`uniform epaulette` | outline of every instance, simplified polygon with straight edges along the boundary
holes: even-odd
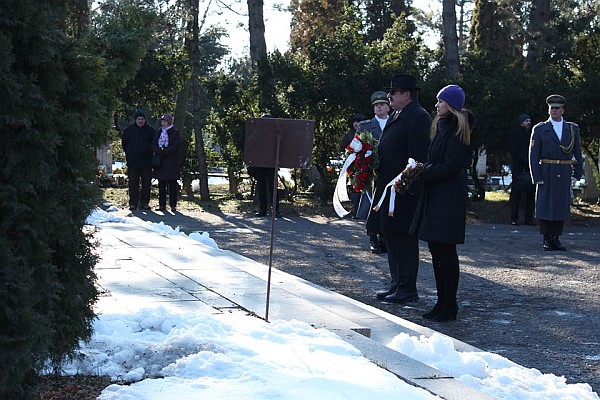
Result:
[[[579,128],[577,123],[568,121],[565,121],[566,123],[572,125],[574,127]]]
[[[543,125],[547,123],[547,121],[543,121],[538,123],[531,129],[536,129],[538,127]]]

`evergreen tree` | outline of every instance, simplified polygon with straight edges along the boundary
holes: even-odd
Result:
[[[474,52],[485,52],[486,56],[494,59],[503,64],[523,63],[524,30],[525,22],[522,17],[526,11],[523,1],[499,1],[477,0],[475,6],[469,38],[469,48]]]
[[[96,260],[90,235],[84,228],[85,219],[94,205],[97,194],[93,185],[96,162],[94,148],[107,141],[110,99],[103,80],[107,75],[95,48],[89,48],[86,42],[89,10],[87,2],[61,2],[41,0],[7,0],[0,10],[0,79],[4,92],[0,102],[0,209],[0,358],[0,399],[31,399],[30,385],[37,372],[48,363],[56,367],[77,348],[79,341],[91,337],[93,315],[92,306],[97,296],[93,269]]]
[[[292,52],[299,52],[304,53],[308,50],[309,44],[312,38],[325,34],[332,34],[337,24],[344,12],[345,7],[349,4],[349,0],[328,0],[324,1],[318,0],[291,0],[292,18],[292,27],[290,35],[290,48]]]
[[[366,38],[368,42],[374,42],[382,39],[385,33],[393,24],[396,17],[402,14],[406,15],[410,15],[411,11],[404,0],[364,0],[365,20],[365,24]],[[412,31],[408,34],[412,35]]]

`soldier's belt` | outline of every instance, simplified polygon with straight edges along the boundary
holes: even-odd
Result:
[[[569,160],[562,160],[544,159],[540,159],[539,163],[542,164],[560,164],[571,165],[573,161]]]

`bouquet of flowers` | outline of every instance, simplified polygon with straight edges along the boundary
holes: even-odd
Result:
[[[375,171],[379,164],[379,160],[377,156],[377,140],[373,138],[372,134],[368,131],[365,131],[355,134],[354,138],[350,144],[346,147],[346,155],[355,154],[355,159],[347,168],[347,174],[350,178],[352,186],[355,192],[360,192],[371,186],[372,179]]]
[[[406,167],[401,173],[393,185],[395,191],[401,194],[404,194],[424,170],[424,166],[423,163],[415,161],[414,159],[410,158]]]

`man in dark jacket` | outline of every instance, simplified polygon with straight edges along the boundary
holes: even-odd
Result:
[[[418,239],[409,233],[418,200],[418,187],[413,187],[405,194],[396,194],[394,207],[390,208],[390,187],[385,187],[404,170],[410,157],[419,162],[426,162],[431,124],[431,116],[420,105],[418,101],[419,89],[413,76],[406,74],[394,74],[388,89],[388,97],[393,113],[390,117],[382,133],[378,147],[379,165],[377,172],[377,180],[373,204],[378,204],[381,198],[384,198],[380,209],[376,212],[372,209],[367,220],[367,234],[383,234],[386,242],[391,281],[388,289],[377,294],[377,298],[388,302],[401,303],[419,300],[416,284],[419,260]]]
[[[134,210],[138,208],[138,202],[142,209],[149,209],[150,193],[152,174],[152,167],[151,165],[153,153],[152,148],[152,141],[155,133],[154,129],[147,124],[144,112],[140,110],[135,113],[135,123],[127,127],[124,131],[122,138],[122,146],[126,156],[129,187],[129,209]]]
[[[558,240],[563,231],[564,221],[569,219],[571,199],[571,178],[581,179],[583,168],[579,129],[577,124],[565,121],[563,117],[566,100],[562,95],[550,95],[547,99],[549,119],[534,126],[530,144],[529,159],[532,180],[537,185],[536,198],[536,215],[540,224],[540,232],[543,236],[543,250],[548,251],[558,250],[563,252],[567,248]]]
[[[527,225],[535,225],[534,219],[535,195],[535,187],[532,183],[529,168],[529,146],[531,131],[531,120],[528,114],[522,114],[518,117],[519,125],[509,132],[509,149],[512,160],[511,166],[512,178],[510,202],[511,204],[511,225],[518,225],[518,213],[520,205],[524,200],[524,223]]]

